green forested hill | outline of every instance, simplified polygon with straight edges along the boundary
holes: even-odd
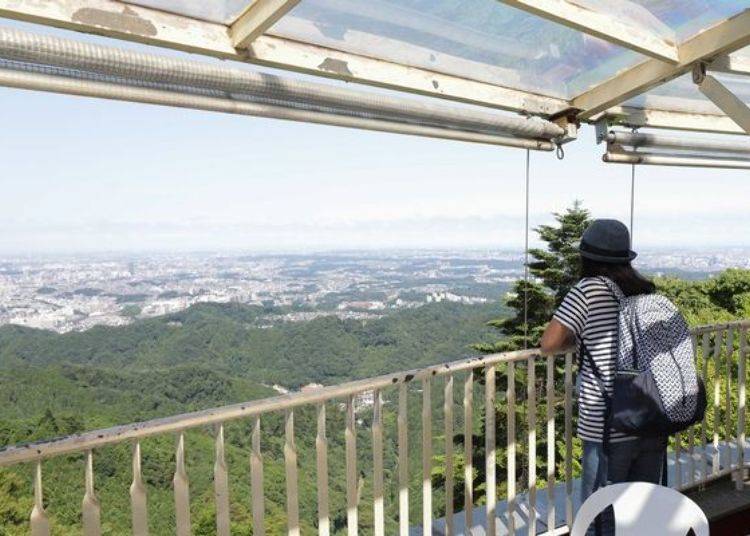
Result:
[[[123,368],[142,371],[188,364],[196,364],[261,383],[276,383],[293,388],[310,382],[335,383],[355,378],[460,358],[470,352],[470,344],[492,336],[485,323],[497,309],[497,305],[473,306],[439,302],[416,309],[400,311],[378,320],[360,321],[323,317],[308,322],[284,323],[268,328],[257,327],[261,308],[238,305],[200,304],[174,315],[139,321],[125,327],[97,327],[84,332],[60,334],[14,326],[0,327],[0,368],[21,364],[42,366],[68,363]]]
[[[99,327],[80,333],[59,334],[13,326],[0,326],[0,445],[51,438],[88,430],[276,395],[267,385],[277,383],[292,388],[310,382],[331,383],[460,358],[471,353],[470,344],[493,337],[485,322],[497,313],[497,305],[478,306],[438,303],[368,321],[342,321],[331,317],[259,328],[262,308],[233,305],[201,304],[174,315],[139,321],[125,327]],[[126,534],[130,526],[127,491],[131,480],[129,445],[100,449],[95,454],[95,469],[105,534]],[[81,455],[45,463],[45,493],[56,534],[79,534],[83,476]],[[152,535],[173,533],[171,479],[174,468],[174,437],[159,437],[143,441],[144,472],[148,487]],[[195,535],[215,533],[211,477],[213,462],[213,430],[196,430],[186,435]],[[265,485],[268,535],[284,534],[283,420],[281,414],[264,418]],[[239,422],[227,426],[227,457],[231,475],[233,534],[250,534],[249,446],[249,423]],[[28,466],[0,470],[0,535],[26,534],[31,502],[31,475]],[[306,409],[296,415],[297,441],[300,459],[300,504],[304,533],[312,532],[316,508],[314,471],[304,470],[314,463],[314,415]],[[343,414],[338,404],[330,404],[328,415],[332,522],[336,533],[345,528]],[[361,474],[370,474],[368,414],[363,412],[359,429]],[[419,500],[419,449],[412,449],[414,502]],[[409,407],[415,424],[419,422],[419,400],[417,394]],[[389,442],[385,454],[388,467],[395,468],[395,450]],[[360,516],[364,534],[371,519],[370,509],[363,507]],[[363,480],[363,506],[372,490],[370,478]],[[395,521],[396,500],[388,500],[389,517]],[[394,415],[387,415],[386,433],[394,432]],[[415,431],[411,441],[418,446],[421,432]]]

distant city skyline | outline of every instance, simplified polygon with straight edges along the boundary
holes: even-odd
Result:
[[[87,329],[97,325],[125,325],[136,319],[175,313],[198,303],[241,303],[269,308],[263,316],[262,326],[280,322],[302,322],[321,316],[360,319],[377,318],[396,310],[442,301],[473,305],[499,303],[517,279],[523,276],[522,252],[433,252],[407,251],[280,255],[212,255],[190,254],[80,257],[0,259],[0,326],[7,323],[62,332]],[[750,268],[750,256],[747,250],[707,254],[695,252],[653,254],[643,252],[637,265],[650,274],[669,274],[692,279],[703,279],[730,267]]]
[[[525,153],[521,150],[129,103],[2,89],[0,97],[4,103],[0,185],[0,255],[112,251],[299,251],[388,248],[519,248],[523,245],[524,173]],[[716,247],[750,245],[750,182],[747,171],[641,167],[636,170],[635,247]],[[531,153],[531,226],[550,222],[552,211],[561,211],[579,198],[595,217],[614,217],[629,222],[630,167],[601,163],[602,147],[595,144],[592,127],[585,126],[578,140],[565,146],[566,158],[560,163],[552,153]]]

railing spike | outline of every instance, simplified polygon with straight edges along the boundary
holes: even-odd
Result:
[[[407,412],[408,398],[408,389],[407,384],[402,382],[399,387],[399,395],[397,424],[398,430],[398,475],[399,497],[399,536],[409,536],[409,492],[408,469],[408,416]]]
[[[329,507],[328,488],[329,484],[328,475],[328,467],[327,454],[328,442],[326,434],[326,408],[324,403],[320,403],[317,409],[316,461],[317,467],[317,480],[318,520],[318,528],[319,536],[329,536],[330,532]]]
[[[465,525],[470,536],[473,528],[473,480],[474,476],[473,471],[473,385],[474,374],[473,371],[469,371],[464,384],[464,396],[463,400],[464,414],[464,487],[465,501],[464,505],[465,521]]]
[[[727,331],[726,340],[726,354],[725,387],[725,428],[726,456],[725,465],[731,469],[733,462],[733,456],[730,442],[734,434],[732,423],[732,389],[731,389],[733,370],[732,371],[734,348],[734,331],[733,327],[729,327]]]
[[[702,481],[706,480],[708,476],[708,415],[709,411],[707,407],[701,426],[702,446],[702,463],[701,465]],[[710,346],[710,333],[705,331],[702,335],[702,378],[705,384],[707,392],[707,398],[709,395],[708,390],[709,386],[708,379],[708,366]]]
[[[495,374],[496,370],[494,364],[485,368],[485,459],[486,497],[486,516],[487,532],[490,536],[496,534],[496,464],[495,395],[495,385],[496,381]]]
[[[385,532],[384,501],[384,481],[383,458],[383,429],[382,406],[382,396],[380,390],[376,390],[373,394],[373,414],[372,437],[373,463],[373,505],[374,527],[374,536],[384,536]]]
[[[92,450],[87,450],[85,458],[85,492],[82,504],[82,518],[83,532],[84,536],[101,536],[100,504],[96,496],[94,485],[93,458],[93,454]]]
[[[225,456],[224,429],[223,424],[219,424],[217,428],[215,442],[214,484],[216,508],[216,531],[217,536],[230,536],[231,531],[230,518],[228,473]]]
[[[454,397],[454,386],[453,375],[446,376],[444,391],[444,416],[445,470],[446,479],[445,486],[445,506],[446,536],[454,536],[454,512],[453,503],[454,497],[453,441],[454,417],[453,413]]]
[[[565,517],[568,528],[572,528],[573,522],[573,481],[572,460],[573,456],[572,425],[572,411],[573,389],[572,371],[573,365],[573,354],[569,351],[565,356],[564,391],[564,400],[565,424],[564,428],[565,442],[565,468],[566,510]]]
[[[736,489],[740,490],[744,489],[745,471],[745,445],[746,433],[745,429],[746,419],[746,362],[747,328],[739,328],[738,369],[738,410],[737,439],[738,451]]]
[[[517,445],[516,432],[516,400],[515,377],[515,362],[508,362],[506,376],[507,384],[506,398],[507,406],[507,526],[509,535],[514,536],[516,532],[516,525],[515,521],[516,509],[516,449]]]
[[[253,420],[253,426],[251,440],[251,456],[250,460],[251,470],[252,517],[253,519],[253,536],[265,536],[264,513],[263,463],[261,451],[261,427],[260,416],[256,415]]]
[[[189,482],[185,462],[185,448],[184,433],[179,433],[177,442],[176,453],[176,467],[173,482],[175,505],[175,512],[176,532],[177,536],[191,536],[190,506],[189,489]]]
[[[345,448],[346,481],[347,525],[347,532],[348,536],[357,536],[358,532],[358,482],[356,451],[356,420],[354,400],[354,396],[349,396],[347,400],[346,407]]]
[[[713,435],[713,446],[712,469],[713,475],[717,475],[720,471],[721,456],[719,440],[720,442],[719,432],[721,424],[720,417],[720,363],[722,331],[717,331],[715,334],[713,358],[714,364],[714,375],[713,379],[714,389],[714,412]]]
[[[696,474],[695,443],[696,439],[695,436],[696,426],[694,425],[689,428],[688,435],[688,454],[689,458],[688,463],[688,482],[691,487],[695,484]],[[695,334],[691,334],[691,343],[693,350],[693,355],[695,356],[696,368],[698,367],[697,338]]]
[[[34,504],[30,516],[30,522],[31,536],[49,536],[50,532],[49,521],[44,507],[43,500],[42,471],[42,463],[39,459],[36,463],[34,475]]]
[[[554,364],[555,356],[550,354],[547,358],[547,421],[547,527],[555,527],[555,465],[556,461],[555,446],[555,413]]]
[[[431,479],[432,437],[432,416],[431,393],[431,382],[430,378],[425,378],[422,383],[422,503],[422,531],[424,536],[431,536],[432,532],[432,492]]]
[[[285,461],[287,504],[287,530],[288,536],[300,536],[299,515],[297,451],[296,447],[294,427],[294,411],[290,409],[285,412],[285,434],[284,455]]]
[[[527,365],[527,393],[528,431],[527,435],[528,459],[529,468],[528,471],[528,502],[529,506],[528,525],[528,533],[532,535],[536,535],[537,517],[537,503],[536,499],[537,491],[536,481],[537,477],[536,456],[537,456],[536,445],[536,414],[537,410],[536,401],[536,377],[535,372],[536,360],[533,356],[528,358]]]
[[[132,529],[133,536],[148,536],[147,496],[145,484],[142,475],[141,450],[140,442],[136,440],[133,444],[132,453],[132,468],[133,478],[130,489]]]

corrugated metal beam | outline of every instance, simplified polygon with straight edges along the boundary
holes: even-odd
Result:
[[[664,39],[660,36],[651,32],[647,28],[634,26],[616,18],[608,13],[593,11],[564,0],[498,0],[505,4],[598,38],[624,47],[661,61],[675,64],[679,62],[678,50],[675,44]]]
[[[608,152],[603,155],[603,161],[609,163],[639,165],[669,166],[678,167],[710,168],[727,169],[750,169],[750,161],[725,159],[706,157],[694,157],[679,155],[646,154],[635,152]]]
[[[230,34],[232,39],[232,43],[235,48],[246,48],[255,40],[262,35],[287,13],[293,9],[301,0],[255,0],[249,7],[230,27]]]
[[[602,114],[592,117],[590,121],[594,122],[606,116],[609,124],[633,127],[645,127],[662,129],[731,134],[745,134],[744,130],[728,117],[719,115],[703,114],[637,108],[624,106],[618,106],[607,110],[606,114]]]
[[[580,111],[578,118],[587,119],[650,89],[690,71],[694,63],[732,52],[744,47],[750,45],[750,8],[691,38],[679,46],[679,63],[675,65],[652,59],[639,64],[619,74],[572,99],[572,107]]]

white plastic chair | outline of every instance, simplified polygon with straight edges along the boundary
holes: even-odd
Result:
[[[635,482],[609,485],[601,488],[589,497],[579,510],[573,525],[571,536],[583,536],[595,518],[609,506],[613,507],[615,514],[615,536],[686,536],[689,530],[693,530],[696,536],[709,536],[709,526],[705,514],[692,500],[675,490],[649,483]]]

